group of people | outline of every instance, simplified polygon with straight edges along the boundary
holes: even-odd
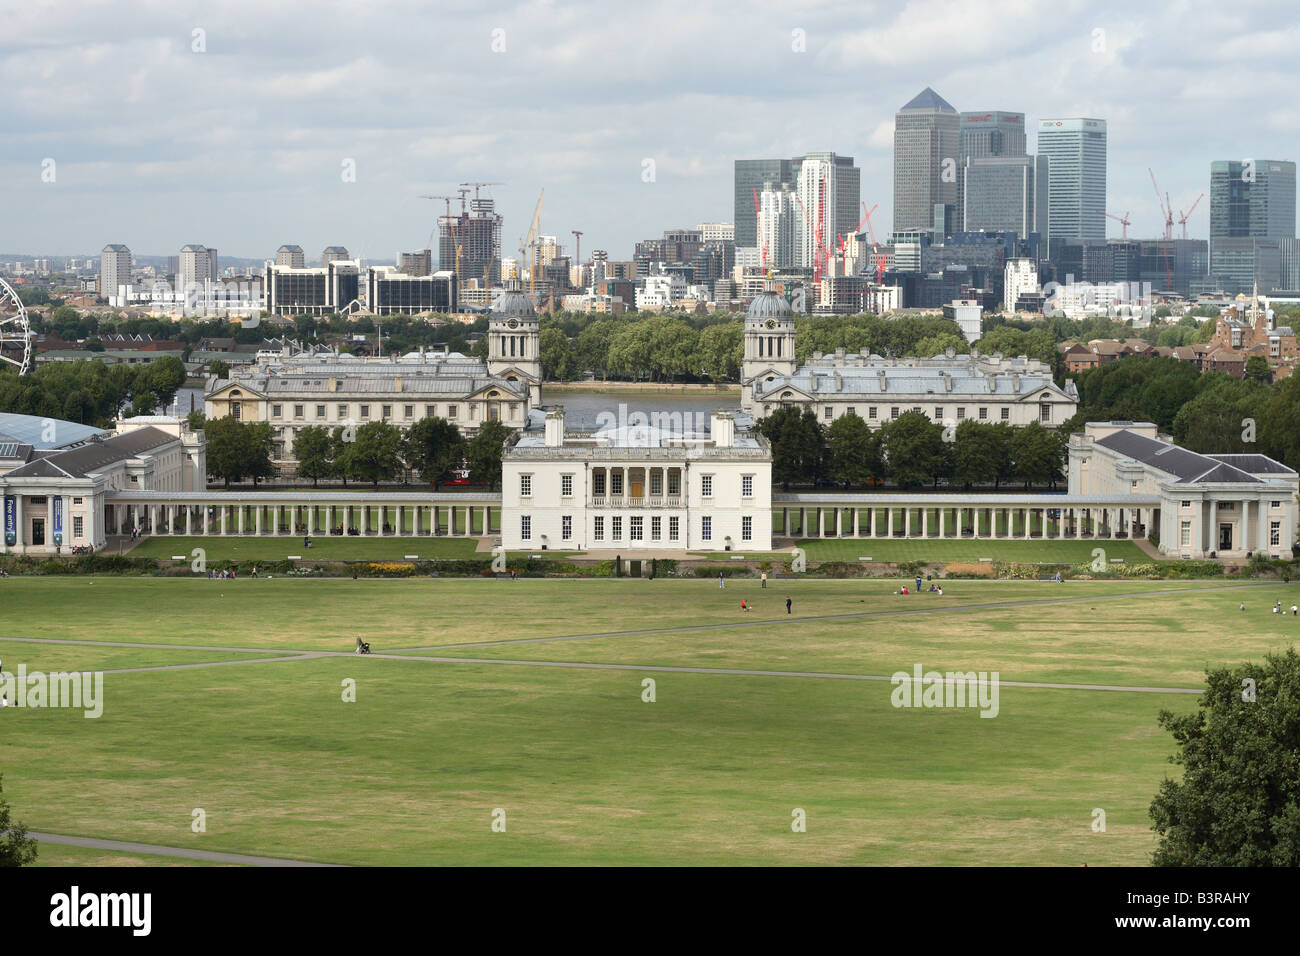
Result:
[[[237,578],[237,574],[234,569],[222,570],[213,569],[209,571],[210,579],[224,580]],[[257,569],[255,565],[251,570],[250,576],[257,579]]]

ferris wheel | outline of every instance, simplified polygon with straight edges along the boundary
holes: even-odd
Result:
[[[0,360],[16,367],[20,375],[27,373],[31,369],[32,337],[30,325],[25,308],[18,294],[4,279],[0,278]]]

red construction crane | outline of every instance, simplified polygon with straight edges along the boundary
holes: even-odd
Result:
[[[1122,217],[1109,213],[1104,210],[1098,210],[1102,215],[1120,222],[1122,227],[1121,239],[1127,239],[1127,228],[1131,223],[1128,211]]]
[[[1173,217],[1167,193],[1162,197],[1154,172],[1149,167],[1149,172],[1161,211],[1164,218],[1164,241],[1162,245],[1162,249],[1167,279],[1166,286],[1166,291],[1172,290],[1172,272],[1169,261],[1169,244],[1172,240],[1172,231]]]
[[[1203,197],[1205,193],[1200,193],[1196,199],[1185,213],[1180,210],[1180,214],[1178,220],[1182,228],[1182,238],[1187,239],[1187,222],[1192,213]]]
[[[873,205],[872,209],[867,212],[863,201],[864,215],[863,220],[866,224],[872,247],[872,253],[876,263],[877,285],[883,285],[883,273],[886,262],[886,256],[879,253],[878,246],[870,219],[871,214],[878,208],[878,204]]]

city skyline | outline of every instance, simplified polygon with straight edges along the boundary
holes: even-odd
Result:
[[[547,190],[541,228],[571,250],[570,229],[583,230],[583,248],[627,259],[635,242],[670,229],[733,219],[734,160],[827,151],[853,157],[861,172],[861,196],[883,224],[893,220],[893,115],[928,85],[959,110],[1023,112],[1034,153],[1039,119],[1084,116],[1108,121],[1108,208],[1131,216],[1130,236],[1157,236],[1164,225],[1146,169],[1152,167],[1177,211],[1209,191],[1211,162],[1258,156],[1293,160],[1300,111],[1276,107],[1297,71],[1280,56],[1296,34],[1281,3],[1227,10],[1202,3],[1135,16],[1120,4],[1064,13],[1030,2],[1018,13],[945,3],[886,4],[868,11],[842,4],[798,12],[746,7],[747,15],[670,4],[631,32],[587,22],[583,6],[532,5],[483,11],[389,3],[365,8],[285,5],[257,16],[160,5],[124,24],[99,7],[11,8],[16,37],[0,46],[11,135],[0,149],[0,200],[23,231],[6,231],[3,251],[33,255],[93,255],[107,243],[123,243],[140,255],[166,255],[197,239],[240,258],[272,258],[283,243],[313,250],[341,242],[357,257],[391,261],[399,251],[423,249],[442,204],[417,197],[448,192],[465,180],[502,180],[490,192],[504,218],[503,255],[515,255],[541,190]],[[338,17],[408,22],[382,54],[336,29]],[[1188,223],[1188,236],[1209,237],[1209,204],[1203,199]],[[1243,57],[1269,61],[1245,91],[1236,80]],[[959,35],[961,59],[932,54]],[[753,57],[769,64],[764,78],[754,78]],[[1012,36],[995,28],[1010,16],[1018,27]],[[899,68],[924,62],[926,73]]]

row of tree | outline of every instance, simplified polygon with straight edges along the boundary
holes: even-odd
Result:
[[[53,362],[38,366],[28,375],[0,374],[0,411],[70,421],[93,426],[106,426],[123,413],[139,415],[151,414],[171,403],[177,390],[184,385],[187,371],[179,358],[169,355],[144,365],[108,364],[99,361]]]
[[[1016,429],[1005,423],[982,423],[971,419],[948,425],[936,424],[921,412],[908,412],[874,430],[859,415],[844,415],[824,427],[811,409],[782,408],[758,422],[757,427],[773,446],[773,481],[787,489],[794,485],[833,485],[848,488],[865,488],[889,482],[901,489],[943,484],[968,489],[979,484],[999,487],[1005,482],[1053,486],[1061,479],[1068,433],[1045,429],[1036,422]]]
[[[378,420],[354,428],[309,426],[297,432],[292,448],[299,476],[314,481],[329,480],[367,482],[376,487],[381,482],[406,481],[412,474],[436,486],[451,479],[453,472],[467,465],[470,482],[495,488],[500,485],[502,450],[511,430],[497,420],[483,423],[472,437],[466,438],[453,423],[437,417],[420,420],[405,431],[395,425]],[[274,472],[274,429],[266,422],[242,422],[231,417],[204,420],[200,412],[190,417],[190,425],[205,428],[208,475],[227,484],[270,477]]]

